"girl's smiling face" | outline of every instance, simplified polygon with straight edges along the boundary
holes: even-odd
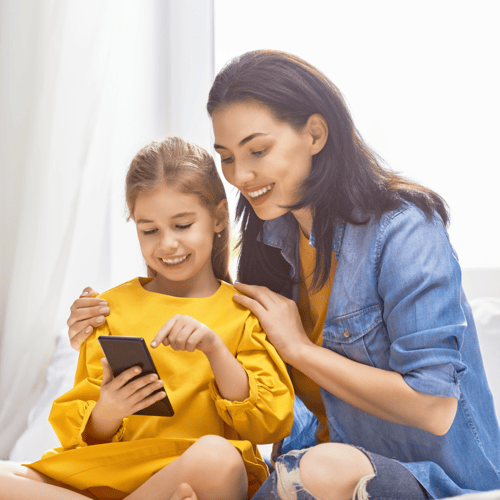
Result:
[[[134,209],[133,218],[136,224],[142,254],[148,266],[158,273],[152,290],[169,295],[197,297],[211,295],[214,291],[214,285],[218,286],[212,268],[211,257],[215,233],[222,231],[226,224],[226,218],[216,220],[208,209],[200,203],[198,196],[183,193],[172,187],[163,185],[154,191],[141,193],[137,197]],[[222,200],[218,208],[218,213],[227,209],[227,200]]]
[[[238,188],[252,206],[257,216],[263,220],[274,219],[289,211],[281,207],[293,204],[300,200],[300,189],[303,182],[309,175],[312,163],[312,156],[322,149],[324,142],[318,139],[318,122],[324,119],[319,115],[312,115],[301,130],[297,130],[287,123],[277,120],[266,106],[255,102],[237,102],[214,110],[212,117],[215,140],[214,148],[220,154],[223,173],[228,182]],[[299,223],[301,214],[295,213]]]

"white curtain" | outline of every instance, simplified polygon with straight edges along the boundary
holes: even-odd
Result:
[[[156,0],[3,0],[0,4],[0,377],[0,459],[4,459],[25,427],[29,411],[40,393],[57,335],[64,332],[70,304],[88,284],[101,291],[144,272],[133,225],[125,223],[124,176],[131,158],[144,144],[167,135],[180,134],[207,147],[210,134],[204,106],[213,71],[212,2],[208,0],[184,2]],[[178,74],[171,72],[180,65]]]

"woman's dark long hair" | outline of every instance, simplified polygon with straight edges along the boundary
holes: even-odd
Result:
[[[355,127],[342,94],[328,78],[310,64],[291,54],[277,51],[260,50],[247,53],[230,61],[217,75],[210,91],[207,109],[210,117],[217,108],[233,103],[249,101],[264,104],[277,120],[287,123],[299,131],[311,115],[319,112],[328,123],[328,139],[322,151],[313,156],[311,172],[301,189],[302,199],[289,209],[309,207],[313,210],[317,251],[316,264],[312,286],[320,289],[327,281],[331,268],[332,234],[335,222],[338,217],[352,224],[364,224],[373,216],[380,217],[383,213],[398,208],[405,200],[414,204],[430,217],[437,211],[446,225],[449,220],[447,206],[444,200],[434,192],[382,167],[382,160],[368,147]],[[287,266],[278,251],[258,242],[257,237],[263,226],[263,221],[256,216],[249,202],[240,194],[236,217],[241,222],[240,257],[238,268],[238,278],[241,282],[264,285],[282,294],[289,295],[290,279]]]

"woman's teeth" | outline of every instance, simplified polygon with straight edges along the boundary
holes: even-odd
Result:
[[[186,260],[189,255],[185,255],[185,256],[174,259],[161,259],[165,264],[169,265],[173,265],[178,264]]]
[[[274,186],[274,182],[266,187],[257,191],[252,192],[248,192],[248,195],[253,199],[263,195],[270,191]]]

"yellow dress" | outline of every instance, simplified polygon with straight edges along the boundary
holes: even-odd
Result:
[[[246,466],[249,482],[249,498],[268,476],[268,470],[255,445],[275,442],[290,434],[293,421],[293,389],[284,363],[266,337],[256,317],[231,298],[238,290],[223,281],[216,293],[208,298],[180,298],[147,291],[142,287],[149,279],[137,278],[103,293],[100,297],[108,301],[111,311],[106,324],[97,329],[81,347],[74,388],[54,401],[49,419],[62,445],[45,453],[39,461],[25,465],[52,478],[101,498],[122,498],[136,489],[155,473],[177,458],[202,435],[213,434],[225,437],[240,451]],[[132,415],[125,419],[109,443],[88,445],[83,436],[87,422],[99,397],[102,374],[100,359],[104,356],[97,340],[100,335],[140,336],[149,344],[163,324],[175,314],[189,315],[206,325],[219,335],[248,373],[250,393],[246,401],[236,402],[223,399],[218,391],[209,362],[201,351],[176,351],[162,345],[150,351],[175,413],[174,417],[161,417]]]

